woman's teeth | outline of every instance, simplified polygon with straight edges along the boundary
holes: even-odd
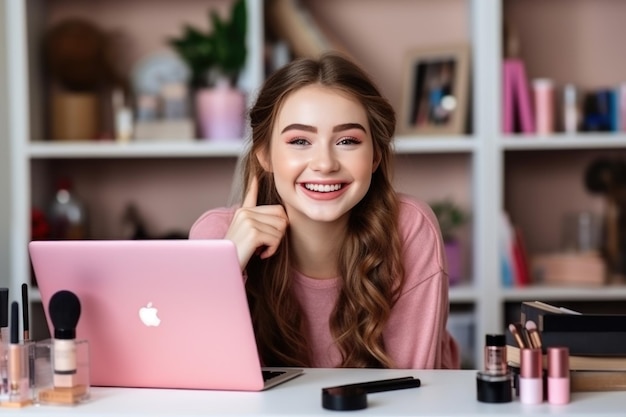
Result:
[[[326,184],[308,184],[308,183],[304,185],[306,189],[317,192],[330,192],[339,190],[342,186],[341,184],[332,184],[334,185]]]

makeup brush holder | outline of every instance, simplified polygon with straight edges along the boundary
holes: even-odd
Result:
[[[34,380],[37,402],[42,405],[75,405],[84,402],[89,399],[90,390],[89,345],[86,340],[61,340],[50,339],[36,343],[34,351],[34,361],[35,365]]]

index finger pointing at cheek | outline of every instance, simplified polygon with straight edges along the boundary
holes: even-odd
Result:
[[[258,189],[258,180],[256,176],[253,176],[250,182],[248,190],[246,194],[243,202],[242,207],[247,208],[254,207],[257,205]]]

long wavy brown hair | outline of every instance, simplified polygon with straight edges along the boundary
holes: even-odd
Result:
[[[403,283],[402,249],[397,225],[398,211],[398,199],[391,183],[393,154],[392,139],[395,128],[395,112],[366,73],[344,56],[328,52],[317,59],[297,59],[273,73],[265,82],[249,115],[252,132],[252,143],[243,159],[243,197],[254,174],[259,180],[258,205],[281,204],[281,199],[276,190],[272,174],[263,169],[256,156],[260,150],[268,156],[274,123],[287,95],[307,85],[318,84],[346,93],[358,100],[366,111],[373,141],[375,158],[381,160],[373,175],[369,191],[350,213],[347,231],[338,260],[341,279],[341,289],[329,323],[330,329],[342,357],[341,367],[393,367],[394,363],[386,352],[383,331]],[[292,289],[288,232],[275,255],[265,260],[253,256],[246,269],[248,277],[246,287],[261,358],[266,366],[312,366],[305,317]]]

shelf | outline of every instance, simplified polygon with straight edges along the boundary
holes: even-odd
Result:
[[[586,149],[626,149],[626,133],[583,133],[575,135],[565,134],[556,134],[548,136],[526,135],[512,135],[506,136],[501,140],[500,145],[503,150],[556,150],[567,149],[571,150]]]
[[[478,298],[477,293],[475,289],[472,285],[465,285],[462,284],[449,287],[449,299],[450,303],[475,303]]]
[[[554,287],[536,285],[524,288],[508,288],[502,290],[502,302],[510,302],[540,300],[592,301],[615,300],[623,300],[626,296],[626,285],[615,285],[598,287],[580,286],[576,287],[564,286],[552,286]]]
[[[27,151],[29,156],[34,159],[113,158],[156,158],[165,157],[172,158],[231,157],[237,157],[244,149],[243,140],[220,141],[169,142],[141,142],[119,143],[111,141],[83,141],[61,142],[43,142],[29,143]]]
[[[59,141],[49,141],[31,142],[28,146],[27,152],[31,159],[69,159],[98,158],[102,159],[113,158],[158,158],[162,157],[173,158],[235,157],[237,157],[244,151],[244,140],[223,140],[225,141],[161,142],[138,142],[120,143],[112,141],[73,141],[69,142]],[[412,136],[399,136],[395,142],[396,154],[433,153],[461,153],[472,152],[475,147],[475,141],[464,137],[446,137],[439,138]]]
[[[401,135],[396,137],[395,142],[395,153],[400,154],[429,153],[461,153],[472,152],[476,146],[476,140],[471,136],[441,136],[441,137],[409,135]]]

